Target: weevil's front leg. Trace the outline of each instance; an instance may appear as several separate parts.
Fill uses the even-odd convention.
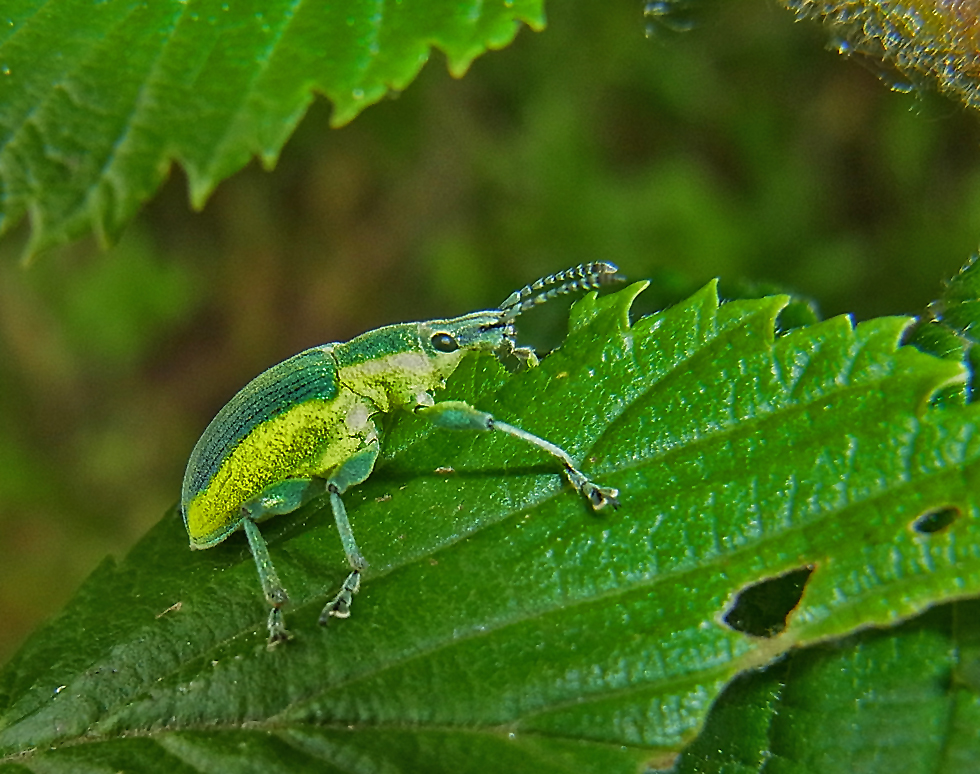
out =
[[[331,616],[341,618],[349,617],[353,595],[359,590],[361,572],[368,566],[357,546],[341,496],[347,489],[366,480],[371,473],[379,453],[379,441],[373,438],[366,446],[340,465],[327,480],[327,490],[340,537],[349,563],[352,569],[338,593],[324,608],[319,619],[320,625],[325,625]]]
[[[431,406],[421,407],[416,411],[439,427],[458,430],[497,431],[506,433],[534,445],[550,454],[562,463],[565,475],[574,488],[587,499],[593,510],[601,510],[609,506],[618,507],[618,489],[598,486],[576,467],[572,459],[563,449],[548,441],[511,425],[496,420],[491,414],[480,411],[464,402],[458,401],[444,401]]]
[[[243,518],[242,522],[256,565],[265,598],[271,607],[268,620],[269,639],[267,644],[270,648],[279,642],[287,640],[292,636],[284,626],[282,609],[289,601],[288,595],[279,578],[271,559],[266,542],[255,523],[270,516],[291,512],[323,492],[322,482],[309,479],[290,479],[268,488],[260,495],[242,506]]]
[[[539,361],[536,352],[531,347],[514,347],[511,351],[512,355],[517,358],[523,368],[533,368],[539,366]]]

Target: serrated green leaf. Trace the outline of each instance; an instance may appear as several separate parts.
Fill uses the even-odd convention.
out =
[[[217,184],[257,155],[270,167],[317,91],[326,95],[334,105],[333,123],[343,124],[393,90],[402,90],[413,80],[435,46],[445,53],[452,73],[461,76],[475,56],[510,43],[522,21],[538,29],[544,24],[541,0],[407,0],[390,4],[365,0],[338,3],[237,0],[160,0],[151,3],[75,0],[7,0],[0,18],[0,233],[6,232],[28,212],[33,227],[28,254],[93,229],[104,242],[118,233],[142,202],[151,196],[176,160],[187,172],[193,204],[200,207]]]
[[[702,736],[680,756],[674,774],[762,774],[807,774],[811,772],[901,772],[905,774],[970,774],[980,755],[980,602],[974,600],[941,606],[893,629],[865,631],[830,646],[819,646],[803,650],[761,672],[749,673],[732,682],[712,710]]]
[[[980,360],[977,350],[977,327],[980,320],[980,266],[974,254],[952,279],[946,282],[941,297],[929,305],[930,316],[916,324],[911,330],[906,341],[922,351],[945,359],[963,362],[967,366],[969,374],[967,381],[942,390],[933,398],[936,405],[962,405],[973,399],[975,376]]]
[[[953,330],[967,337],[970,342],[977,342],[977,331],[980,326],[980,263],[977,255],[973,255],[954,277],[946,283],[941,298],[932,305],[938,319]]]
[[[980,593],[980,536],[975,512],[980,445],[977,406],[930,408],[934,391],[965,378],[963,367],[897,344],[909,320],[885,317],[855,326],[839,317],[774,338],[773,326],[784,296],[719,304],[713,285],[669,310],[628,325],[627,310],[643,283],[604,298],[588,297],[573,307],[569,339],[539,367],[509,377],[492,358],[470,358],[453,377],[447,392],[564,446],[601,483],[620,488],[622,508],[608,517],[596,518],[539,453],[504,437],[433,431],[418,417],[401,414],[389,429],[387,452],[375,475],[345,498],[362,549],[371,565],[349,620],[317,628],[318,611],[346,573],[342,550],[327,512],[319,505],[265,523],[262,528],[293,601],[286,618],[297,639],[269,653],[265,647],[265,607],[244,538],[237,536],[206,552],[190,552],[177,515],[167,516],[120,565],[103,565],[61,617],[38,633],[0,675],[0,747],[8,762],[74,772],[82,759],[96,770],[116,770],[150,756],[154,765],[209,771],[360,769],[402,771],[626,771],[667,763],[698,731],[715,697],[738,672],[770,662],[788,650],[912,616],[936,603]],[[801,599],[775,637],[750,636],[724,621],[742,589],[804,567],[812,568]],[[939,529],[926,529],[919,518],[944,508],[954,517]]]

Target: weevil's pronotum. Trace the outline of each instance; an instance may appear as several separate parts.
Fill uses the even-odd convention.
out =
[[[383,442],[375,418],[398,409],[414,411],[441,428],[502,432],[532,444],[556,458],[569,482],[595,510],[618,505],[616,489],[593,484],[562,448],[459,401],[435,401],[430,391],[441,388],[468,351],[486,351],[515,356],[530,366],[537,362],[532,349],[517,346],[515,320],[521,313],[560,294],[595,288],[617,279],[615,265],[600,262],[582,265],[541,279],[510,295],[498,309],[475,312],[452,319],[396,324],[369,331],[345,343],[331,343],[306,350],[261,373],[232,398],[211,421],[191,453],[183,482],[181,509],[192,549],[211,548],[241,527],[247,536],[270,612],[268,620],[269,646],[290,637],[283,623],[282,608],[289,602],[256,523],[270,516],[292,512],[315,497],[327,495],[351,570],[337,595],[327,603],[319,619],[322,625],[332,616],[345,619],[367,563],[357,547],[341,496],[349,488],[364,481],[371,473]]]

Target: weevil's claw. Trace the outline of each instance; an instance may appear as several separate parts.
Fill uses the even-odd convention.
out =
[[[282,611],[278,608],[273,608],[270,612],[268,623],[269,637],[267,645],[267,649],[272,650],[278,643],[287,641],[293,637],[284,625]]]
[[[512,354],[519,360],[519,366],[523,371],[538,366],[540,362],[535,351],[529,347],[516,347],[512,350]]]
[[[611,487],[601,487],[595,484],[590,481],[586,481],[582,486],[580,491],[586,498],[594,511],[602,510],[610,506],[614,509],[618,509],[620,504],[618,498],[619,490]]]
[[[340,591],[324,608],[319,619],[319,625],[326,625],[331,617],[346,618],[350,617],[350,608],[353,596],[360,588],[360,572],[356,569],[349,574]]]

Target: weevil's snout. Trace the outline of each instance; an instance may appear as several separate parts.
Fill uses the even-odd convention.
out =
[[[517,337],[516,327],[513,322],[506,321],[501,317],[493,323],[485,326],[482,333],[499,342],[497,348],[507,353],[511,351],[517,346],[516,335]]]
[[[505,356],[511,354],[517,349],[516,328],[512,322],[504,322],[498,318],[493,323],[485,324],[481,330],[481,338],[489,344],[485,348],[490,349],[500,356]]]

